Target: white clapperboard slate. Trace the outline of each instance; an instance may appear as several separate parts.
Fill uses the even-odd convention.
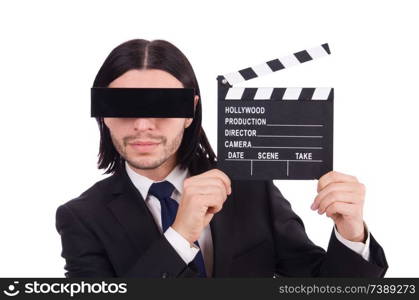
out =
[[[330,50],[327,43],[320,46],[298,52],[281,58],[268,61],[262,64],[217,77],[218,85],[218,168],[226,173],[231,179],[242,180],[301,179],[318,179],[333,168],[333,107],[334,89],[329,87],[306,88],[284,87],[233,87],[236,83],[245,81],[325,56],[330,55]]]

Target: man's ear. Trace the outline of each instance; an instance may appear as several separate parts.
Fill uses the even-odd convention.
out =
[[[185,129],[189,127],[193,121],[193,118],[189,118],[187,119],[186,120],[185,125]],[[199,96],[197,95],[195,95],[194,100],[194,112],[196,111],[196,107],[198,103],[199,99]]]

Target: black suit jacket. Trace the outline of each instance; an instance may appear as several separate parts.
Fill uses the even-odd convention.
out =
[[[383,277],[388,267],[383,250],[371,235],[370,248],[371,258],[369,262],[339,242],[332,231],[327,251],[313,244],[307,236],[301,219],[293,212],[289,203],[271,181],[232,181],[232,191],[220,212],[216,214],[210,224],[214,248],[213,267],[213,277],[259,277],[288,276],[309,277],[313,276],[336,277]],[[62,246],[62,256],[66,261],[65,267],[67,277],[194,277],[197,273],[193,263],[187,265],[160,232],[141,195],[129,178],[124,167],[115,174],[98,182],[79,196],[58,207],[56,214],[56,228],[61,236]]]

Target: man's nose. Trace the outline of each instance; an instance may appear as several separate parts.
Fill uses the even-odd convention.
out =
[[[134,129],[138,131],[142,131],[152,129],[156,128],[155,127],[155,119],[153,118],[135,118],[134,121]]]

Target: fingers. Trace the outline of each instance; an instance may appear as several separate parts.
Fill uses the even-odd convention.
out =
[[[321,190],[315,198],[311,207],[311,209],[315,210],[321,208],[323,209],[329,205],[330,197],[330,193],[332,197],[339,197],[339,193],[353,193],[363,197],[365,191],[365,187],[362,183],[346,182],[343,183],[339,182],[331,182],[326,187]],[[327,197],[329,199],[321,205],[319,204],[326,200]],[[357,197],[352,197],[353,199],[357,199]],[[348,202],[353,203],[353,200]]]
[[[220,211],[227,197],[224,186],[220,187],[219,185],[211,185],[199,186],[193,185],[195,186],[189,186],[185,187],[185,192],[189,195],[193,195],[193,201],[203,210],[200,212],[204,214],[208,212],[215,213]]]
[[[199,175],[194,176],[187,178],[184,182],[184,187],[188,186],[189,185],[200,185],[202,186],[210,184],[217,182],[225,188],[226,192],[226,194],[230,195],[231,193],[231,181],[227,175],[223,172],[217,169],[213,169],[211,170],[206,172]]]
[[[356,195],[353,194],[355,193],[347,192],[332,192],[327,195],[327,196],[323,198],[319,205],[318,212],[319,214],[323,214],[327,209],[329,206],[337,202],[340,202],[348,204],[357,204]]]
[[[220,179],[216,178],[203,178],[199,179],[191,180],[187,182],[186,181],[185,179],[184,187],[184,191],[191,192],[198,195],[207,195],[212,194],[215,192],[217,195],[219,192],[224,200],[227,198],[227,191],[224,184]],[[190,189],[193,188],[192,190]]]
[[[345,174],[335,171],[330,171],[321,177],[318,182],[317,188],[317,192],[319,192],[331,183],[336,182],[358,182],[357,178],[354,176],[349,175]]]
[[[213,169],[206,172],[199,175],[199,176],[203,176],[211,178],[216,178],[220,180],[221,180],[225,187],[228,195],[232,194],[231,193],[231,181],[230,179],[225,173],[218,169]]]
[[[315,198],[310,209],[317,210],[320,215],[325,213],[330,217],[337,213],[342,213],[343,216],[347,215],[354,216],[362,216],[362,211],[365,195],[365,185],[359,182],[356,177],[334,171],[331,171],[320,178],[318,184],[318,194]]]
[[[350,216],[357,216],[358,214],[357,208],[352,204],[341,202],[333,202],[333,203],[329,205],[326,209],[326,215],[329,217],[333,218],[337,215]]]
[[[363,209],[365,194],[365,185],[359,182],[355,176],[341,173],[335,171],[331,171],[321,177],[318,182],[317,187],[317,194],[310,208],[314,210],[318,209],[318,214],[324,214],[325,212],[328,217],[332,218],[339,232],[345,239],[353,241],[360,241],[364,240],[363,217]]]

